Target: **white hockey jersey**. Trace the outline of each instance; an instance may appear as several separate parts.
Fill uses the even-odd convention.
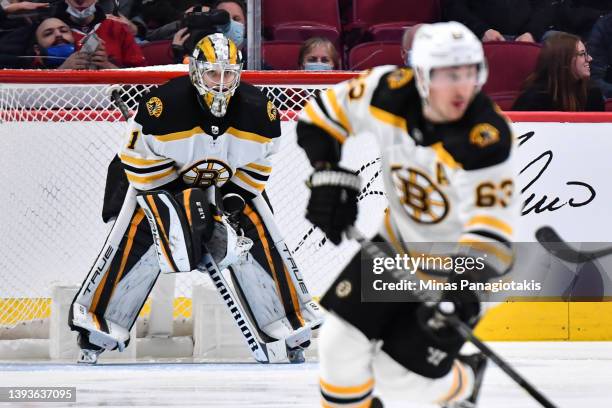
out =
[[[251,85],[241,83],[230,101],[227,114],[222,118],[214,117],[202,103],[200,98],[187,77],[181,77],[157,88],[143,98],[137,113],[130,123],[129,130],[119,152],[129,182],[140,190],[156,189],[178,179],[186,186],[197,186],[204,187],[215,184],[239,193],[247,198],[260,194],[263,190],[272,170],[270,156],[277,151],[277,141],[280,134],[280,124],[276,108],[261,92]]]
[[[336,85],[312,99],[298,117],[298,142],[305,150],[312,163],[319,161],[338,162],[341,146],[347,138],[360,133],[375,134],[380,149],[383,180],[389,207],[380,233],[401,253],[408,253],[420,242],[450,242],[463,244],[479,254],[485,253],[499,274],[504,272],[513,263],[512,246],[513,231],[518,215],[518,199],[515,190],[516,173],[512,162],[513,140],[508,123],[494,104],[480,92],[471,103],[462,119],[449,124],[433,124],[423,118],[421,101],[410,69],[386,66],[376,68],[359,77]]]

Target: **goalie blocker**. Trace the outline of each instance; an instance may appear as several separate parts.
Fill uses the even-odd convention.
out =
[[[243,335],[255,359],[261,362],[288,361],[287,348],[291,359],[295,353],[290,350],[308,346],[311,335],[311,327],[318,327],[322,321],[318,307],[312,300],[296,267],[271,218],[271,212],[264,200],[257,198],[236,217],[238,223],[244,230],[244,236],[238,236],[226,218],[213,204],[215,190],[187,189],[174,196],[165,191],[138,193],[130,186],[120,213],[97,260],[76,297],[71,308],[69,322],[72,329],[80,332],[79,343],[83,351],[81,358],[83,362],[95,362],[99,353],[106,349],[123,349],[129,343],[129,333],[160,272],[186,272],[196,269],[209,273]],[[229,265],[234,286],[228,285],[221,271]],[[246,256],[255,240],[251,258]],[[286,250],[277,250],[275,244],[283,245]],[[262,203],[265,223],[260,215]]]

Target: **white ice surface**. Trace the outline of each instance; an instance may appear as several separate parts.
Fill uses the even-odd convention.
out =
[[[75,386],[77,390],[77,406],[187,406],[268,408],[273,407],[318,407],[317,363],[299,365],[263,365],[247,363],[222,364],[206,363],[159,363],[115,364],[95,366],[34,362],[0,363],[0,386]],[[612,342],[578,342],[524,343],[488,343],[559,407],[578,407],[583,408],[612,407]],[[481,396],[480,408],[526,408],[539,406],[500,370],[491,364],[485,378]],[[422,404],[387,401],[385,407],[426,407]],[[19,406],[57,407],[66,405],[54,403],[19,404]]]

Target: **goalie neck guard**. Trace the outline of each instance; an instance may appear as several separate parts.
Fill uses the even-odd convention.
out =
[[[192,54],[189,59],[189,71],[191,82],[201,96],[212,114],[217,117],[223,117],[226,113],[229,102],[240,82],[242,67],[242,56],[234,43],[222,34],[216,33],[205,37],[197,43]]]

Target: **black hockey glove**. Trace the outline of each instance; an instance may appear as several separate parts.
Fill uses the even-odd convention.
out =
[[[461,289],[460,280],[469,278],[454,273],[449,282],[456,282],[457,286],[457,290],[448,290],[443,293],[439,302],[434,304],[428,303],[421,304],[417,310],[417,318],[422,328],[440,341],[454,341],[459,335],[453,328],[445,324],[444,319],[444,311],[451,313],[470,326],[474,327],[478,321],[481,309],[479,297],[475,292],[466,288]],[[446,310],[449,306],[452,310],[448,311]]]
[[[317,169],[309,178],[308,185],[312,191],[307,208],[306,218],[325,233],[328,239],[337,245],[342,241],[342,233],[357,220],[357,200],[360,190],[360,177],[353,172],[336,166],[328,166],[328,168]]]

